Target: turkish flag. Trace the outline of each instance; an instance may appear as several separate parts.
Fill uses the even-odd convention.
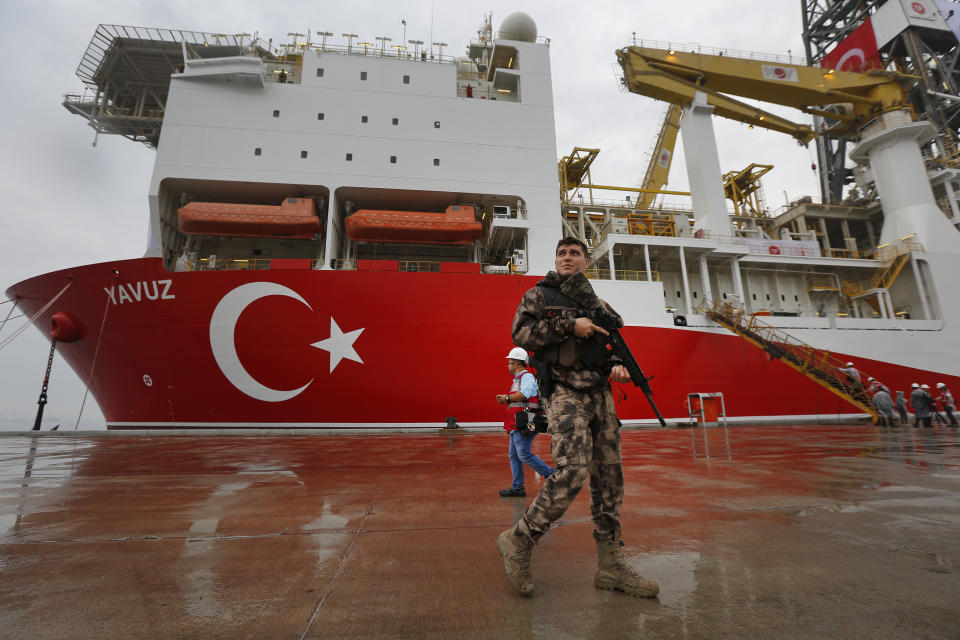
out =
[[[868,16],[863,23],[821,60],[820,67],[842,71],[861,72],[866,72],[872,69],[882,69],[882,63],[879,53],[873,27]]]

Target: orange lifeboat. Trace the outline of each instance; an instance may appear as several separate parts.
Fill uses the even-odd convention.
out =
[[[245,237],[276,237],[310,239],[322,229],[311,198],[286,198],[280,206],[201,202],[192,202],[178,210],[179,230],[185,234],[238,236]]]
[[[359,210],[346,218],[346,227],[348,238],[357,241],[434,244],[459,244],[470,245],[482,235],[482,224],[476,221],[474,206],[451,205],[442,213],[382,210]]]

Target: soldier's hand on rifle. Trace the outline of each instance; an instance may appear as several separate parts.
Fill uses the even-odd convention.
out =
[[[616,382],[621,383],[627,383],[631,382],[631,377],[627,368],[622,365],[615,365],[611,371],[610,378]]]
[[[577,338],[587,338],[592,336],[595,332],[599,332],[605,335],[609,335],[608,331],[595,324],[588,318],[583,317],[575,319],[575,324],[574,333]]]

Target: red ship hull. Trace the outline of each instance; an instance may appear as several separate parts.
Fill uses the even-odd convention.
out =
[[[503,408],[493,400],[509,381],[503,359],[511,346],[510,325],[521,294],[539,278],[513,275],[294,270],[169,273],[158,259],[147,258],[85,266],[38,276],[14,285],[7,292],[28,316],[36,313],[69,283],[73,283],[34,323],[48,335],[52,314],[64,311],[78,322],[81,339],[57,347],[97,400],[110,428],[161,427],[218,427],[441,426],[448,415],[465,424],[495,424],[503,419]],[[858,413],[854,407],[735,336],[690,328],[627,326],[622,332],[648,376],[653,376],[654,397],[667,419],[686,418],[686,395],[692,392],[723,392],[728,417],[793,417]],[[854,355],[861,366],[893,388],[905,389],[924,372]],[[655,421],[640,390],[625,385],[619,411],[623,421]],[[948,385],[960,382],[946,375]]]

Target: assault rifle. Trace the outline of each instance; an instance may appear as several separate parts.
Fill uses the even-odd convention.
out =
[[[649,383],[654,377],[646,377],[624,340],[614,319],[604,313],[600,313],[597,324],[607,331],[609,335],[595,334],[595,336],[609,355],[615,355],[623,361],[623,366],[628,370],[633,384],[641,389],[663,428],[667,426],[663,417],[652,397],[653,392]]]
[[[608,332],[608,336],[598,333],[590,340],[584,355],[585,360],[593,359],[596,363],[605,362],[610,356],[615,355],[619,357],[628,371],[634,384],[642,390],[659,421],[662,427],[666,427],[666,423],[652,398],[652,390],[648,382],[653,378],[646,377],[620,334],[618,319],[610,314],[598,299],[584,273],[580,271],[569,277],[559,289],[562,294],[592,311],[595,318],[594,322]]]

